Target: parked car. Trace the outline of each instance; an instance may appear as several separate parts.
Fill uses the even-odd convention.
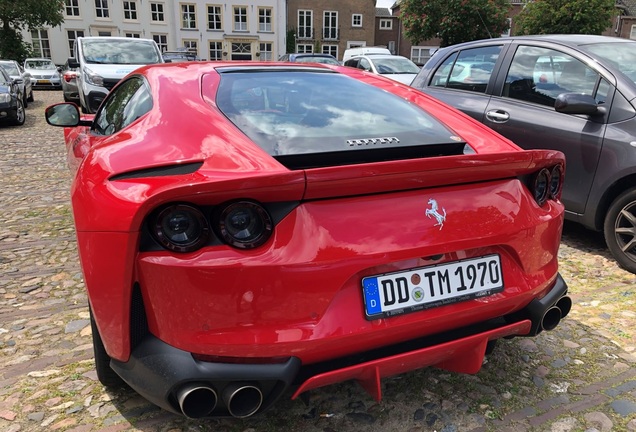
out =
[[[62,76],[62,85],[63,97],[65,102],[73,102],[79,105],[80,104],[78,87],[77,80],[78,70],[69,67],[68,60],[62,67],[58,68],[58,70]]]
[[[188,417],[250,416],[270,406],[290,387],[294,398],[307,390],[354,378],[379,401],[381,377],[431,365],[459,372],[477,373],[483,363],[485,351],[501,337],[530,336],[556,327],[572,306],[557,264],[564,208],[559,199],[565,159],[558,151],[523,150],[486,127],[422,93],[356,69],[315,64],[284,68],[273,62],[192,62],[142,67],[115,86],[95,115],[82,116],[75,104],[56,104],[45,110],[48,123],[63,127],[73,179],[71,198],[79,251],[89,300],[97,374],[102,383],[111,387],[123,381],[155,404]]]
[[[194,61],[198,61],[200,60],[195,53],[187,51],[166,51],[161,54],[165,62],[175,62]]]
[[[343,56],[343,63],[351,58],[362,55],[374,55],[378,54],[385,55],[392,55],[391,51],[387,47],[373,46],[365,46],[361,47],[348,48],[344,51]]]
[[[603,231],[609,251],[623,268],[636,274],[636,132],[636,42],[624,39],[589,35],[544,35],[481,40],[444,48],[435,53],[411,85],[461,110],[527,149],[538,148],[559,150],[566,155],[567,167],[563,196],[567,218],[595,231]],[[475,83],[453,80],[455,65],[464,67],[467,63],[492,65]]]
[[[329,54],[323,54],[301,53],[293,53],[291,54],[286,54],[280,57],[279,56],[279,61],[291,62],[304,63],[318,63],[336,65],[340,65],[340,62],[333,56]]]
[[[390,55],[376,54],[374,55],[363,55],[354,57],[344,62],[344,66],[353,67],[377,74],[382,75],[399,82],[409,85],[421,70],[417,65],[407,58],[402,56]]]
[[[61,89],[62,85],[61,82],[61,78],[56,66],[51,59],[45,58],[27,58],[24,63],[24,68],[25,72],[29,73],[33,81],[32,84],[34,89],[42,89],[46,88]]]
[[[0,67],[0,122],[7,123],[18,126],[24,124],[25,120],[25,109],[23,103],[23,98],[19,87],[22,82],[22,78],[16,78],[14,79],[9,76],[3,67]]]
[[[29,102],[34,101],[33,88],[30,74],[24,71],[24,70],[17,61],[11,60],[0,60],[0,67],[4,68],[5,70],[12,79],[20,79],[23,81],[19,85],[24,108],[27,108]]]
[[[75,40],[73,54],[67,61],[70,68],[77,69],[78,73],[76,80],[81,110],[85,113],[95,113],[98,108],[110,90],[125,76],[137,68],[147,64],[164,63],[161,53],[155,41],[150,39],[119,37],[79,37]]]

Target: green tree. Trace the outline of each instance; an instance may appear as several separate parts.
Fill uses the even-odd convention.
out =
[[[462,42],[493,37],[498,37],[509,28],[508,15],[510,8],[510,0],[403,0],[400,4],[400,17],[404,25],[406,37],[414,44],[430,39],[437,38],[441,39],[441,46],[446,46]]]
[[[515,34],[600,34],[611,26],[612,16],[617,13],[615,6],[615,0],[537,0],[527,4],[522,11],[515,19]]]
[[[36,29],[45,26],[49,26],[53,27],[61,24],[64,20],[63,14],[64,2],[57,0],[0,0],[0,58],[13,59],[20,62],[30,55],[30,46],[24,42],[22,38],[21,30],[26,29]]]

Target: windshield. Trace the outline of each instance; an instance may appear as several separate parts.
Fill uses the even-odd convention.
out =
[[[9,75],[14,76],[20,75],[20,73],[18,69],[13,62],[1,62],[0,65]]]
[[[54,63],[50,60],[43,59],[41,60],[27,60],[25,63],[25,68],[31,69],[44,70],[52,70],[56,69],[56,67]]]
[[[610,43],[603,43],[587,45],[583,47],[595,56],[605,60],[605,62],[614,67],[627,76],[636,83],[636,43],[628,42],[614,42]]]
[[[333,58],[329,57],[315,56],[298,56],[300,57],[296,57],[295,61],[299,63],[319,63],[324,64],[339,65],[338,61]]]
[[[256,72],[242,72],[222,73],[217,98],[217,105],[232,122],[256,143],[272,156],[328,152],[351,152],[364,150],[393,148],[394,153],[400,154],[397,148],[451,143],[456,144],[461,141],[452,131],[422,110],[403,99],[386,91],[338,73],[305,71],[264,71],[260,69]]]
[[[409,74],[415,74],[419,73],[419,67],[411,61],[405,58],[396,56],[392,58],[370,58],[379,74],[400,74],[404,73]]]
[[[127,40],[113,39],[111,40],[84,40],[82,44],[84,58],[87,63],[98,64],[133,64],[138,65],[160,63],[161,61],[159,53],[155,48],[152,41],[133,39]]]

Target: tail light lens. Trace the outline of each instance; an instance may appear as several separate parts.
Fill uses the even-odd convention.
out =
[[[549,194],[550,176],[550,171],[544,168],[537,173],[534,180],[533,189],[534,197],[537,203],[541,206],[545,203],[547,199]]]
[[[271,236],[273,229],[272,219],[266,209],[256,202],[246,201],[239,201],[227,205],[223,207],[216,218],[216,226],[221,237],[224,242],[231,246],[242,249],[249,249],[257,247],[265,243]]]
[[[563,169],[561,165],[555,165],[554,167],[540,169],[535,175],[531,177],[530,186],[532,192],[535,200],[539,206],[543,206],[548,199],[560,200],[563,182]]]
[[[551,171],[550,175],[550,179],[549,194],[552,199],[560,199],[562,189],[563,181],[563,171],[560,165],[556,165]]]
[[[153,232],[152,233],[158,242],[164,247],[170,250],[178,252],[188,252],[193,251],[199,248],[208,241],[209,235],[209,226],[202,212],[193,206],[182,204],[177,204],[169,206],[158,212],[152,225]]]

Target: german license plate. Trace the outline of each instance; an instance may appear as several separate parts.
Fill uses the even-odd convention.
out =
[[[48,80],[37,80],[37,83],[40,84],[48,84],[51,82]]]
[[[441,264],[362,278],[362,284],[366,318],[370,320],[413,312],[434,307],[491,295],[504,290],[503,277],[499,255],[493,254],[476,258],[468,259]]]

